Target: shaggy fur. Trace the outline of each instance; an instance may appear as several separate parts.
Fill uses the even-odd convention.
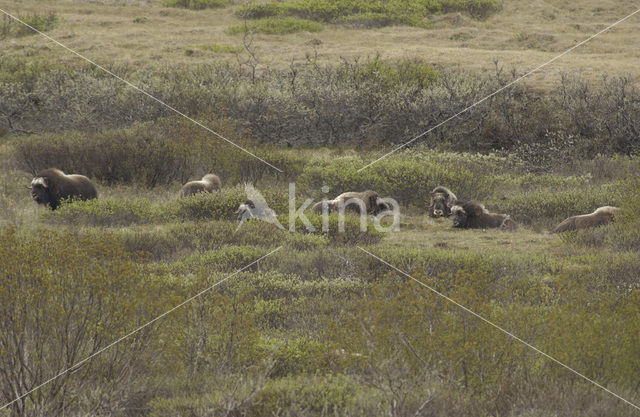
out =
[[[499,228],[510,231],[515,230],[518,226],[516,222],[511,219],[509,215],[492,213],[485,209],[483,205],[474,201],[463,201],[457,200],[451,208],[453,219],[453,227],[464,228]]]
[[[450,190],[443,186],[439,186],[430,191],[430,203],[428,209],[428,215],[435,218],[442,217],[448,217],[451,213],[451,208],[454,204],[457,198]]]
[[[214,174],[206,174],[201,180],[197,181],[192,181],[185,184],[182,188],[180,192],[180,197],[188,197],[194,195],[198,193],[205,192],[210,193],[221,188],[221,182],[218,176]]]
[[[552,233],[560,233],[572,230],[578,230],[605,225],[613,221],[616,215],[617,215],[621,212],[620,208],[610,206],[606,206],[596,209],[593,213],[569,217],[555,227]]]
[[[390,208],[388,204],[380,200],[378,193],[370,190],[368,190],[361,192],[346,192],[338,196],[332,200],[327,200],[328,212],[338,211],[341,204],[345,204],[346,202],[345,211],[350,210],[359,214],[361,210],[361,204],[357,203],[361,201],[367,213],[375,215]],[[322,202],[317,202],[311,209],[321,214],[322,210]],[[347,200],[357,200],[348,202],[350,201]]]
[[[50,168],[39,172],[33,179],[30,186],[32,199],[38,203],[50,207],[53,211],[59,207],[61,200],[68,199],[76,199],[85,200],[97,198],[98,194],[95,186],[86,176],[75,174],[66,175],[61,170]]]

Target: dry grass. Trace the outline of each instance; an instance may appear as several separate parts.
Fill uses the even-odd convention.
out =
[[[475,70],[492,70],[494,60],[498,60],[508,68],[529,69],[544,62],[631,12],[637,7],[632,1],[588,0],[567,4],[558,0],[525,2],[505,0],[503,10],[485,21],[480,21],[458,14],[435,16],[431,29],[407,27],[389,27],[378,29],[354,29],[332,26],[319,33],[301,33],[275,36],[257,35],[254,43],[261,65],[283,66],[317,52],[320,61],[335,61],[343,57],[375,55],[378,51],[384,58],[405,57],[418,57],[439,65],[456,65]],[[4,6],[10,12],[24,14],[53,10],[60,18],[60,24],[48,34],[79,52],[103,64],[120,63],[143,65],[150,63],[199,63],[236,57],[208,51],[185,55],[185,47],[209,43],[242,46],[242,35],[229,35],[227,27],[243,23],[233,13],[234,7],[196,11],[162,7],[160,2],[84,1],[43,1],[25,0]],[[535,77],[539,83],[552,79],[557,73],[580,71],[587,77],[598,77],[602,72],[637,74],[640,51],[635,47],[639,40],[637,16],[568,55]],[[78,58],[36,35],[3,41],[6,53],[46,57],[65,62]]]

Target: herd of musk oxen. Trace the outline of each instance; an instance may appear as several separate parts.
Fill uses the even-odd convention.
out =
[[[458,199],[455,194],[446,187],[438,186],[431,191],[428,215],[434,218],[451,217],[453,227],[478,229],[497,228],[508,231],[514,231],[519,225],[508,215],[489,212],[483,205],[475,201]],[[32,180],[30,187],[33,200],[53,210],[57,209],[63,200],[70,199],[88,200],[98,198],[97,189],[90,179],[83,175],[75,174],[66,174],[59,169],[51,168],[40,171]],[[359,214],[364,210],[369,214],[375,215],[391,209],[389,205],[383,201],[375,191],[367,190],[362,192],[346,192],[331,200],[324,200],[315,204],[311,210],[321,213],[335,211],[342,207]],[[596,209],[593,213],[569,217],[556,226],[552,233],[558,233],[600,226],[612,222],[620,212],[621,208],[605,206]],[[222,188],[220,178],[214,174],[207,174],[201,180],[188,182],[182,188],[179,194],[181,198],[201,193],[211,193]],[[251,199],[241,204],[236,212],[238,219],[263,218],[266,209],[269,217],[276,217],[275,212],[269,208],[257,207]]]

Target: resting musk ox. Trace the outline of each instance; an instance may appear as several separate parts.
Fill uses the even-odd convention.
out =
[[[345,210],[351,210],[359,214],[361,210],[361,204],[363,205],[367,213],[374,215],[386,210],[390,210],[390,206],[381,200],[377,192],[369,190],[361,192],[346,192],[336,197],[335,199],[326,201],[329,213],[332,211],[338,211],[341,204],[345,204]],[[312,210],[321,213],[323,202],[319,202],[313,205]]]
[[[67,175],[59,169],[51,168],[40,171],[33,179],[30,185],[32,199],[39,204],[47,206],[54,210],[59,207],[61,200],[68,199],[76,199],[85,200],[97,198],[97,191],[95,186],[86,176],[75,174]]]
[[[442,217],[448,217],[451,213],[451,208],[457,199],[457,198],[447,187],[439,186],[430,191],[430,201],[428,209],[428,215],[435,218]]]
[[[552,233],[560,233],[572,230],[576,230],[589,228],[607,224],[613,221],[615,216],[621,212],[620,208],[609,206],[605,206],[597,209],[592,213],[589,214],[573,216],[566,219],[556,226]]]
[[[221,182],[218,176],[214,174],[206,174],[201,180],[197,181],[192,181],[187,183],[182,186],[180,193],[180,197],[188,197],[196,194],[202,192],[206,192],[210,193],[221,188]]]
[[[498,228],[511,231],[518,227],[517,223],[511,219],[509,215],[501,214],[491,213],[480,203],[473,201],[463,201],[457,200],[452,207],[451,211],[453,218],[453,227],[464,228]]]

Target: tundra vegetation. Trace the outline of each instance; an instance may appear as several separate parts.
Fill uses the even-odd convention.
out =
[[[629,406],[359,250],[358,245],[634,403],[640,404],[640,278],[640,128],[640,93],[633,77],[617,75],[589,81],[577,75],[554,77],[552,90],[516,85],[390,157],[360,171],[368,163],[514,78],[499,66],[486,73],[432,64],[415,58],[364,57],[324,63],[312,56],[288,67],[253,67],[243,60],[196,64],[149,62],[142,67],[114,64],[110,69],[280,168],[282,174],[85,64],[64,65],[50,58],[11,51],[0,59],[0,407],[213,284],[211,290],[0,411],[2,417],[47,415],[246,416],[627,416],[635,412]],[[235,211],[246,201],[245,183],[254,184],[285,226],[289,224],[288,182],[295,181],[297,208],[308,197],[316,201],[348,191],[369,189],[402,203],[400,232],[378,233],[370,222],[363,232],[358,218],[348,214],[345,233],[338,233],[338,216],[330,214],[328,232],[322,232],[322,218],[310,209],[305,212],[316,231],[308,231],[298,218],[295,233],[253,219],[238,227]],[[429,218],[430,191],[444,185],[459,198],[480,201],[492,212],[509,214],[519,225],[518,230],[456,230],[448,218]],[[52,167],[88,176],[98,188],[98,200],[63,202],[55,212],[37,206],[26,187],[39,170]],[[605,206],[621,207],[621,218],[602,227],[551,234],[547,232],[564,219]],[[176,198],[183,183],[215,171],[224,185],[219,191]],[[333,31],[334,20],[289,12],[313,2],[257,3],[283,9],[274,18],[305,18]],[[227,6],[231,1],[178,1],[174,4]],[[433,2],[429,4],[483,4],[487,2]],[[235,13],[247,13],[248,6],[231,6]],[[173,13],[209,13],[162,8]],[[316,2],[349,6],[359,2]],[[212,39],[201,39],[188,44],[203,45]]]

